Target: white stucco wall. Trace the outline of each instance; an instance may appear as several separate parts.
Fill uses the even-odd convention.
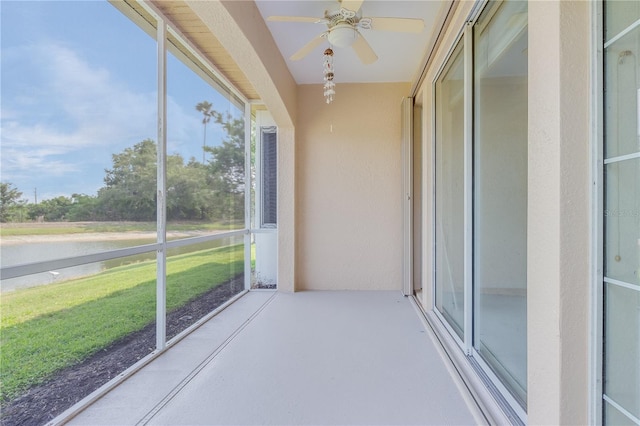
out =
[[[296,245],[296,290],[333,290],[400,290],[402,257],[401,171],[401,99],[409,93],[409,83],[390,84],[337,84],[335,101],[329,105],[324,102],[322,86],[316,85],[301,85],[298,90],[298,120],[296,130],[296,222],[297,226]]]

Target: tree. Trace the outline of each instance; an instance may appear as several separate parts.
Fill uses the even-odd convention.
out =
[[[212,116],[215,122],[221,126],[227,135],[222,141],[221,146],[209,147],[205,147],[206,151],[212,154],[211,158],[208,165],[210,173],[210,177],[219,184],[219,188],[225,192],[237,194],[244,193],[245,174],[244,153],[244,118],[233,118],[228,112],[224,115],[216,111],[212,111]]]
[[[112,154],[113,168],[105,170],[106,174],[104,181],[106,186],[100,189],[98,193],[99,200],[98,205],[100,215],[103,219],[113,220],[151,221],[156,219],[156,143],[150,139],[146,139],[130,148],[126,148],[121,154]]]
[[[46,221],[51,222],[68,220],[67,216],[72,206],[72,202],[71,198],[63,196],[59,196],[51,199],[43,200],[37,204],[30,205],[29,212],[29,218],[33,220],[42,217]]]
[[[71,203],[66,219],[70,221],[94,221],[98,219],[98,198],[95,196],[91,196],[83,194],[74,194],[71,197]]]
[[[122,153],[113,155],[113,168],[106,170],[105,182],[106,186],[99,190],[97,203],[98,217],[107,220],[155,221],[157,211],[156,200],[157,146],[154,141],[148,139],[126,149]],[[168,220],[205,220],[214,218],[214,189],[208,185],[207,167],[193,159],[186,165],[182,156],[178,154],[167,155],[166,164],[167,176],[166,199]]]
[[[213,199],[212,196],[213,191],[207,186],[206,179],[207,170],[203,164],[199,163],[193,158],[185,166],[183,158],[179,155],[170,155],[167,159],[167,220],[202,220],[211,219]]]
[[[211,109],[213,105],[207,101],[202,101],[195,106],[196,110],[203,113],[203,118],[202,122],[204,127],[203,146],[203,157],[202,162],[204,165],[205,161],[206,134],[207,126],[212,116],[212,111]]]
[[[12,183],[6,182],[0,182],[0,222],[8,222],[16,219],[22,219],[19,217],[27,201],[21,198],[23,193],[18,190]]]
[[[195,106],[204,116],[205,133],[207,123],[212,119],[221,127],[226,135],[219,146],[203,146],[203,154],[209,152],[211,156],[207,164],[199,163],[192,157],[186,165],[183,157],[178,154],[168,155],[166,159],[167,180],[166,195],[167,220],[202,220],[225,221],[232,223],[242,222],[244,218],[244,188],[245,184],[244,143],[244,117],[235,118],[229,113],[220,113],[211,109],[212,103],[204,101]],[[99,190],[96,198],[75,194],[66,205],[58,199],[56,204],[46,204],[52,211],[48,217],[67,220],[115,220],[152,221],[156,219],[157,207],[157,146],[154,140],[147,139],[112,156],[112,167],[105,170],[104,187]],[[66,209],[62,214],[61,207],[63,203]]]
[[[245,161],[244,149],[245,140],[244,117],[234,118],[229,112],[223,114],[212,110],[211,115],[216,123],[220,125],[226,134],[220,146],[206,147],[206,151],[211,153],[211,158],[207,166],[209,171],[208,177],[209,183],[216,191],[217,204],[222,207],[219,218],[229,221],[243,221],[244,213]]]

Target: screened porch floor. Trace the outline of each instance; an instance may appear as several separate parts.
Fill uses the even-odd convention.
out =
[[[246,294],[87,408],[70,421],[71,425],[158,424],[168,425],[231,424],[327,425],[334,424],[428,424],[469,425],[486,422],[410,298],[405,297],[399,292],[358,291],[284,293],[257,291]]]

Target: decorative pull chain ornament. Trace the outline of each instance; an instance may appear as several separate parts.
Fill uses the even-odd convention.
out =
[[[324,88],[324,94],[327,104],[331,103],[334,99],[335,91],[334,72],[333,57],[334,52],[331,48],[327,48],[324,52],[323,58]]]

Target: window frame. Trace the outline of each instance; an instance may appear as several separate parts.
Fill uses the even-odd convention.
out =
[[[463,105],[464,137],[463,146],[464,156],[463,165],[464,170],[463,184],[465,193],[463,197],[464,219],[467,220],[467,201],[468,195],[466,163],[467,137],[467,98],[467,69],[466,65],[467,55],[466,44],[468,40],[466,35],[466,24],[455,37],[431,83],[433,96],[431,100],[432,106],[432,160],[433,186],[432,199],[433,213],[432,234],[434,238],[432,256],[432,263],[434,267],[432,271],[432,310],[462,351],[468,356],[468,340],[467,336],[472,334],[465,331],[472,329],[467,327],[467,280],[466,259],[462,262],[465,267],[463,281],[464,294],[463,299],[463,323],[462,336],[461,338],[446,318],[445,314],[440,311],[437,306],[437,254],[438,234],[437,225],[438,209],[437,205],[438,189],[437,185],[438,177],[438,164],[439,158],[437,154],[438,136],[438,95],[437,84],[451,68],[454,55],[459,48],[462,52],[463,68],[464,77],[462,93],[463,93]],[[466,257],[467,236],[463,228],[463,251]]]
[[[257,171],[260,209],[256,212],[259,216],[259,227],[262,229],[277,229],[277,168],[278,146],[278,137],[277,126],[261,126],[260,129],[259,141],[260,147],[256,150],[259,155],[259,160],[257,163],[258,170]],[[265,162],[267,160],[266,149],[266,145],[270,143],[274,143],[275,167],[275,188],[272,188],[271,191],[275,190],[275,206],[276,210],[275,215],[275,221],[265,221],[266,202],[265,202],[267,195],[272,195],[265,190],[267,180],[265,176],[267,165]],[[265,135],[275,135],[275,141],[271,142],[266,140]]]

